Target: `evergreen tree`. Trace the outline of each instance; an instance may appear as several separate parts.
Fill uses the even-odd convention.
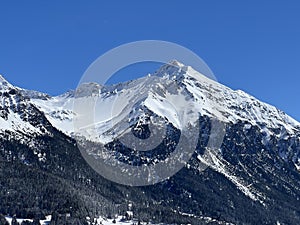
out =
[[[19,225],[19,223],[17,221],[15,215],[12,220],[11,225]]]
[[[9,224],[5,218],[1,213],[0,216],[0,224],[3,225],[9,225]]]
[[[32,223],[34,225],[41,225],[40,222],[41,221],[37,218],[35,218]]]

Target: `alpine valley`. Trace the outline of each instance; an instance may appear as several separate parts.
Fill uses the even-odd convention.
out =
[[[14,224],[18,221],[23,224],[49,224],[53,225],[78,224],[175,224],[300,224],[300,123],[273,106],[262,102],[240,90],[233,90],[174,60],[168,64],[164,65],[152,74],[132,81],[106,86],[88,82],[83,90],[71,91],[59,96],[52,97],[47,94],[15,87],[0,75],[0,214],[0,224]],[[79,136],[92,143],[98,143],[109,150],[127,156],[121,159],[130,165],[135,158],[132,151],[120,143],[119,138],[129,130],[139,137],[148,137],[148,125],[157,121],[164,124],[169,128],[163,144],[158,146],[147,158],[164,161],[164,155],[168,154],[177,143],[181,133],[193,122],[199,125],[198,143],[192,157],[180,171],[165,181],[150,186],[131,187],[115,183],[106,179],[94,171],[83,158],[75,140]],[[96,108],[100,113],[95,116],[96,126],[83,132],[75,132],[73,124],[76,113],[72,108],[76,95],[80,98],[98,97]],[[224,137],[218,151],[210,151],[207,147],[214,119],[224,124]],[[182,118],[186,107],[197,117],[189,117],[188,122]],[[134,99],[138,96],[143,98],[128,109],[126,102]],[[203,157],[205,152],[209,154],[209,158]]]

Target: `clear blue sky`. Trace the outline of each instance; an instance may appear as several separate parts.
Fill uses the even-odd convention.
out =
[[[204,59],[213,71],[220,82],[234,89],[241,89],[264,101],[272,104],[283,110],[300,121],[299,99],[300,90],[300,1],[294,0],[285,1],[272,0],[267,1],[255,0],[249,1],[231,0],[225,1],[221,0],[159,1],[93,1],[0,1],[0,74],[4,75],[11,83],[25,88],[38,90],[55,95],[60,94],[69,89],[74,89],[83,73],[90,63],[103,53],[114,47],[128,42],[147,39],[156,39],[174,42],[182,45],[192,50]]]

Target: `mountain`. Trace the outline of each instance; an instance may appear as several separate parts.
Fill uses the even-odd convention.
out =
[[[46,94],[15,87],[0,76],[0,169],[1,173],[0,213],[12,215],[16,214],[19,218],[53,216],[53,224],[83,223],[87,217],[110,217],[115,214],[125,215],[130,204],[135,218],[143,221],[162,222],[173,224],[299,224],[300,217],[300,123],[269,104],[264,103],[240,90],[236,91],[206,77],[193,69],[173,60],[168,64],[164,65],[151,75],[131,81],[108,86],[91,83],[83,84],[76,90],[54,97]],[[180,171],[166,180],[153,185],[137,187],[126,186],[109,181],[105,175],[96,173],[84,159],[82,155],[81,145],[88,146],[88,154],[95,158],[99,157],[93,149],[100,146],[125,165],[153,165],[164,160],[175,151],[176,146],[185,134],[190,142],[185,141],[182,151],[187,150],[195,139],[195,146],[190,159]],[[154,149],[136,155],[136,146],[128,147],[134,142],[127,136],[131,133],[143,140],[152,136],[149,131],[153,124],[156,128],[155,133],[167,128],[161,144],[154,142]],[[87,118],[83,125],[76,122],[81,113],[90,113],[84,108],[97,97],[92,125]],[[199,128],[199,132],[190,137],[188,132],[192,126]],[[67,220],[62,217],[69,213],[73,215]],[[217,129],[217,138],[211,139]]]
[[[164,117],[176,127],[180,129],[182,125],[176,113],[180,113],[188,101],[178,101],[179,96],[185,97],[189,95],[191,99],[193,110],[207,116],[229,123],[236,123],[239,121],[244,121],[254,125],[262,124],[267,130],[280,127],[284,127],[289,133],[293,134],[298,131],[300,127],[300,123],[296,121],[281,111],[270,105],[260,101],[240,90],[234,91],[227,87],[200,74],[191,67],[183,65],[176,61],[163,66],[151,76],[147,76],[136,80],[110,86],[109,87],[91,84],[87,89],[94,88],[99,94],[96,107],[100,110],[105,108],[108,113],[102,112],[99,118],[95,118],[99,130],[104,132],[109,128],[104,128],[109,121],[113,120],[120,111],[124,110],[126,105],[116,107],[117,104],[125,99],[133,99],[137,96],[143,96],[144,101],[139,104],[143,104],[148,109],[159,116]],[[60,96],[54,97],[39,97],[44,95],[31,95],[32,102],[43,111],[54,126],[66,134],[70,135],[73,129],[72,112],[75,96],[75,92],[70,91]],[[128,116],[128,111],[127,113],[122,112],[122,116],[118,116],[120,120]],[[179,89],[175,95],[168,89],[175,88]],[[114,121],[115,124],[120,121]]]

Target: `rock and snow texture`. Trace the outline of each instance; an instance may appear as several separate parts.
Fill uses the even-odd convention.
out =
[[[84,135],[89,139],[106,143],[110,141],[129,127],[132,122],[145,117],[145,109],[155,115],[165,119],[179,129],[184,129],[188,123],[196,122],[198,113],[211,117],[216,118],[226,123],[236,123],[239,121],[243,121],[247,122],[248,126],[255,125],[259,126],[268,133],[273,129],[284,127],[289,134],[293,134],[299,131],[300,123],[295,120],[273,106],[262,102],[240,90],[235,91],[217,82],[210,79],[199,73],[189,66],[185,66],[175,61],[162,67],[152,75],[135,80],[110,86],[104,86],[93,84],[86,85],[84,93],[77,94],[76,101],[82,101],[83,107],[85,102],[89,102],[96,94],[95,115],[90,131],[85,128]],[[30,102],[43,111],[52,125],[66,134],[70,135],[74,132],[73,119],[79,115],[74,115],[73,108],[75,92],[72,91],[60,96],[52,97],[34,92],[25,92],[30,98]],[[123,124],[119,126],[120,131],[115,129],[118,124]],[[187,116],[187,107],[190,112]],[[113,133],[111,130],[112,126],[114,129]],[[133,105],[132,101],[137,101]],[[123,125],[126,122],[128,126]]]
[[[62,95],[54,97],[43,98],[35,97],[35,96],[31,98],[31,102],[39,109],[43,112],[45,113],[45,115],[49,121],[54,127],[63,132],[67,135],[70,136],[72,133],[74,128],[73,123],[73,100],[74,102],[72,95],[68,93]]]
[[[21,89],[15,87],[9,83],[0,75],[0,130],[5,131],[13,132],[17,133],[21,135],[42,135],[47,132],[47,128],[44,126],[45,124],[37,123],[41,121],[34,121],[34,117],[39,117],[40,111],[36,109],[34,105],[31,104],[30,98],[29,98],[21,93]]]

